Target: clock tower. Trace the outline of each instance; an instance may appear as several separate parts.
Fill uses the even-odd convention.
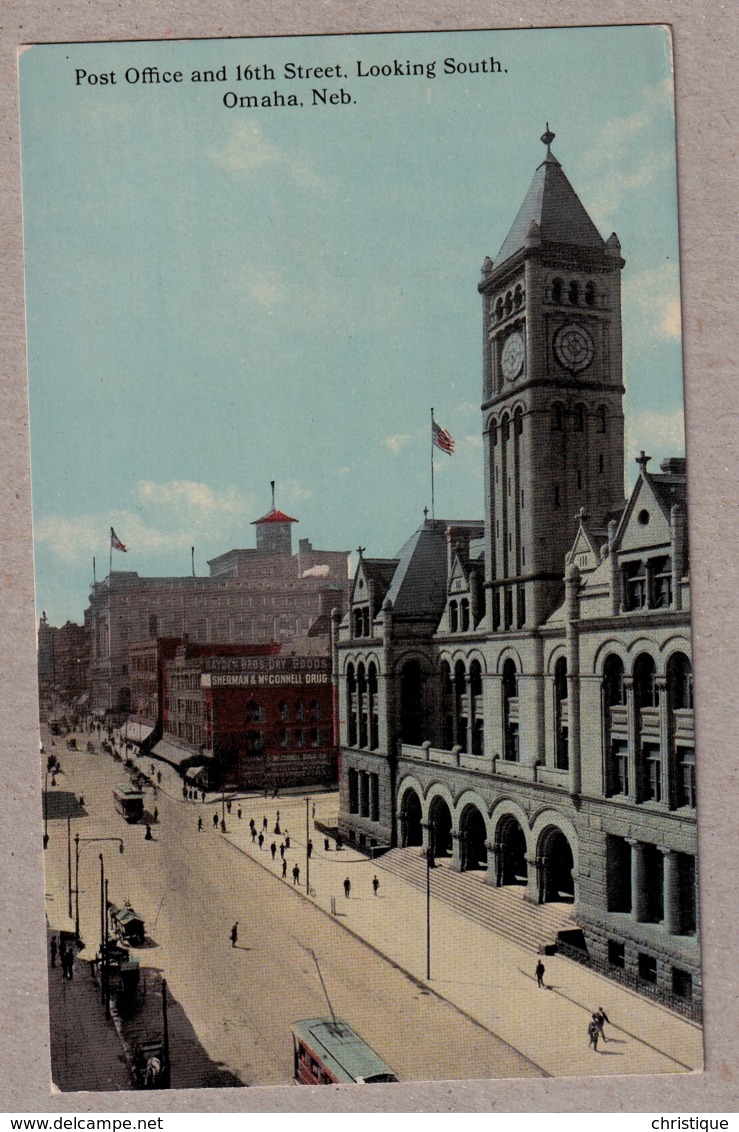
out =
[[[541,624],[562,601],[565,556],[572,546],[580,513],[587,513],[593,529],[605,532],[610,513],[624,504],[624,444],[620,275],[624,264],[616,234],[604,241],[550,149],[554,136],[548,127],[541,139],[547,150],[495,262],[486,258],[479,287],[483,304],[483,387],[482,400],[486,493],[486,579],[489,626],[495,632],[530,630]]]

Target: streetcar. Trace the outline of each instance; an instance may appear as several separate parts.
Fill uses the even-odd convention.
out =
[[[113,798],[117,811],[130,823],[138,822],[144,816],[144,802],[143,793],[128,783],[120,783],[113,788]]]
[[[294,1074],[296,1083],[311,1085],[346,1083],[387,1083],[399,1081],[393,1071],[357,1033],[354,1029],[341,1019],[330,1017],[320,1017],[295,1022],[292,1027],[294,1051]]]

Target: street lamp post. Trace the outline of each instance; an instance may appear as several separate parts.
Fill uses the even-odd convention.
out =
[[[309,897],[310,895],[310,875],[309,828],[309,811],[310,799],[307,795],[306,800],[306,892]]]
[[[79,866],[80,854],[84,850],[80,848],[80,844],[93,842],[114,841],[118,842],[120,854],[124,853],[124,844],[121,838],[115,837],[93,838],[81,838],[79,834],[75,834],[75,918],[75,939],[80,942],[79,886]]]
[[[67,817],[67,844],[68,888],[68,916],[71,921],[72,915],[72,887],[71,872],[71,820],[69,814]]]
[[[45,775],[44,798],[44,830],[43,841],[44,851],[48,848],[49,839],[48,826],[48,785],[49,771],[47,767]]]

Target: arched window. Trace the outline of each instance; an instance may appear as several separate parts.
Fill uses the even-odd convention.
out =
[[[505,312],[507,316],[511,314],[513,307],[513,301],[511,292],[510,291],[506,293],[505,302]]]
[[[605,704],[609,707],[624,705],[626,701],[624,678],[624,667],[620,657],[611,653],[606,659],[603,670],[603,684]]]
[[[367,747],[368,739],[367,688],[365,665],[360,662],[357,668],[357,692],[358,714],[358,729],[359,733],[358,746],[362,748]]]
[[[514,426],[515,435],[520,436],[523,434],[523,412],[520,407],[516,409],[514,416]]]
[[[579,285],[576,280],[572,280],[569,285],[568,292],[568,299],[570,304],[574,305],[578,305],[579,301]]]
[[[495,315],[497,320],[500,321],[503,317],[503,302],[501,297],[499,297],[496,302],[495,307]]]
[[[379,745],[378,704],[378,682],[377,669],[374,662],[370,662],[367,673],[369,728],[369,746],[371,750],[376,750]]]
[[[517,707],[517,673],[514,661],[509,658],[504,663],[502,675],[503,714],[504,732],[504,757],[507,761],[518,762],[520,758]]]
[[[455,601],[450,601],[449,606],[449,618],[450,632],[457,632],[458,628],[458,607],[456,599]]]
[[[555,764],[557,768],[566,770],[569,766],[569,732],[567,710],[568,687],[567,676],[567,662],[565,657],[560,657],[556,663],[554,673],[555,742]]]
[[[443,662],[440,671],[441,699],[442,731],[441,743],[442,749],[451,750],[454,745],[455,723],[454,714],[453,689],[450,666],[447,662]]]
[[[417,660],[412,660],[405,663],[401,673],[400,690],[401,737],[403,742],[416,745],[420,745],[424,738],[423,733],[424,722],[423,707],[424,684],[422,670],[420,664]]]
[[[653,658],[649,654],[642,653],[635,660],[633,674],[636,707],[640,709],[658,706],[658,692],[656,682],[656,670]]]
[[[461,660],[455,664],[454,675],[455,704],[457,721],[457,743],[465,753],[468,749],[468,735],[469,710],[465,665]]]
[[[584,432],[585,428],[585,410],[582,404],[575,405],[574,414],[574,432]]]
[[[363,634],[363,614],[361,608],[355,608],[354,613],[354,635],[360,638]]]
[[[521,285],[517,284],[514,291],[514,295],[513,299],[515,308],[517,309],[521,306],[523,299],[523,294]]]
[[[501,440],[504,442],[508,442],[510,434],[509,418],[505,414],[501,422]]]
[[[460,600],[460,627],[461,631],[468,631],[470,627],[470,605],[468,597]]]
[[[493,447],[497,446],[498,440],[498,432],[497,425],[495,421],[491,421],[489,428],[491,446]]]
[[[595,305],[596,297],[595,290],[595,286],[592,281],[588,281],[585,288],[585,294],[584,296],[586,305],[592,307]]]
[[[553,280],[552,287],[552,299],[553,303],[558,304],[562,302],[564,286],[563,280],[558,277]]]
[[[348,664],[346,672],[346,698],[348,746],[357,746],[357,706],[355,669],[353,664]]]
[[[471,746],[472,755],[482,756],[484,752],[484,719],[482,695],[482,669],[479,661],[473,660],[470,666],[470,676],[469,691],[471,702],[472,735]]]
[[[671,710],[692,710],[693,706],[692,669],[689,658],[682,653],[678,652],[672,655],[669,660],[666,673],[669,703]]]

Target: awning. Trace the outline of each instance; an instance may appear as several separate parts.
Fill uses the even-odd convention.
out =
[[[135,743],[140,744],[152,734],[154,729],[153,725],[144,724],[136,722],[129,722],[118,729],[117,729],[122,742],[129,740]]]
[[[190,781],[194,781],[207,771],[205,765],[196,765],[186,769],[185,776],[186,780]]]
[[[184,765],[202,757],[200,752],[193,749],[179,746],[167,740],[162,739],[152,748],[151,755],[158,758],[179,770]]]

